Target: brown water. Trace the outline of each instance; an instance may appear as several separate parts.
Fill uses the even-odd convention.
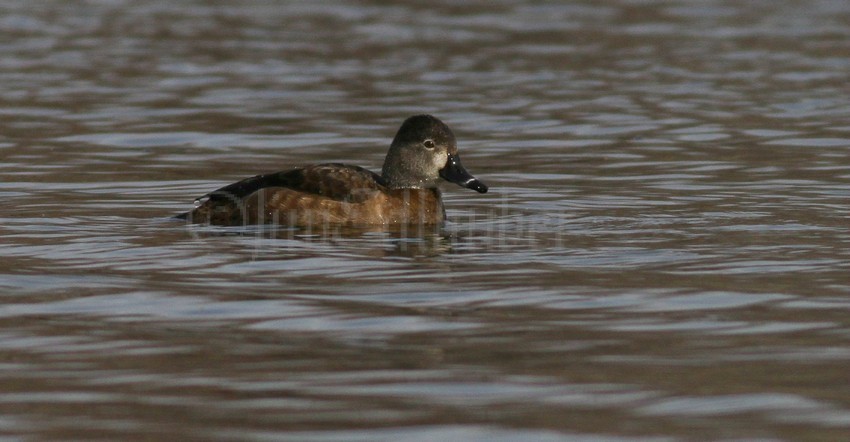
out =
[[[845,1],[578,1],[565,5],[518,1],[446,3],[145,1],[35,2],[21,0],[0,6],[0,243],[0,436],[46,439],[459,440],[843,440],[850,432],[850,231],[847,208],[850,199],[850,5]],[[342,161],[378,170],[390,139],[404,117],[432,112],[454,127],[466,167],[492,188],[486,195],[446,185],[449,222],[440,233],[346,232],[328,237],[289,230],[211,228],[170,222],[165,218],[192,207],[192,199],[239,178],[308,163]]]

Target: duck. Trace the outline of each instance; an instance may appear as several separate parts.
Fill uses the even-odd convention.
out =
[[[334,225],[345,226],[366,226],[433,225],[445,223],[446,215],[438,183],[445,181],[482,193],[488,192],[488,186],[469,173],[461,163],[454,132],[443,122],[430,114],[409,116],[401,125],[391,143],[380,174],[358,166],[338,163],[316,164],[273,173],[257,175],[220,188],[195,200],[195,208],[176,217],[190,223],[226,226],[241,226],[267,224],[291,226]]]

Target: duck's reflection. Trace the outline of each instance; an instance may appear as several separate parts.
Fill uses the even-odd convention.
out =
[[[395,256],[406,257],[429,257],[452,253],[454,243],[458,240],[458,236],[447,231],[440,225],[421,224],[417,225],[383,226],[340,226],[336,225],[293,227],[270,225],[231,227],[201,226],[193,224],[188,231],[193,238],[200,240],[226,236],[236,236],[252,247],[263,250],[264,254],[278,250],[299,251],[306,252],[308,248],[318,252],[325,246],[333,246],[336,250],[371,257]]]

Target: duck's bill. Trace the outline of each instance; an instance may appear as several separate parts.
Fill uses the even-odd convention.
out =
[[[449,153],[446,165],[439,172],[441,177],[445,180],[476,191],[480,193],[487,193],[488,187],[469,173],[463,166],[458,155]]]

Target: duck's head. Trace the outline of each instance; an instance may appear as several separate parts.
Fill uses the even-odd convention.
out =
[[[482,193],[487,192],[488,187],[465,170],[458,155],[455,136],[449,127],[438,119],[430,115],[417,115],[409,118],[402,124],[393,140],[382,169],[382,177],[389,188],[423,188],[436,187],[439,178]]]

